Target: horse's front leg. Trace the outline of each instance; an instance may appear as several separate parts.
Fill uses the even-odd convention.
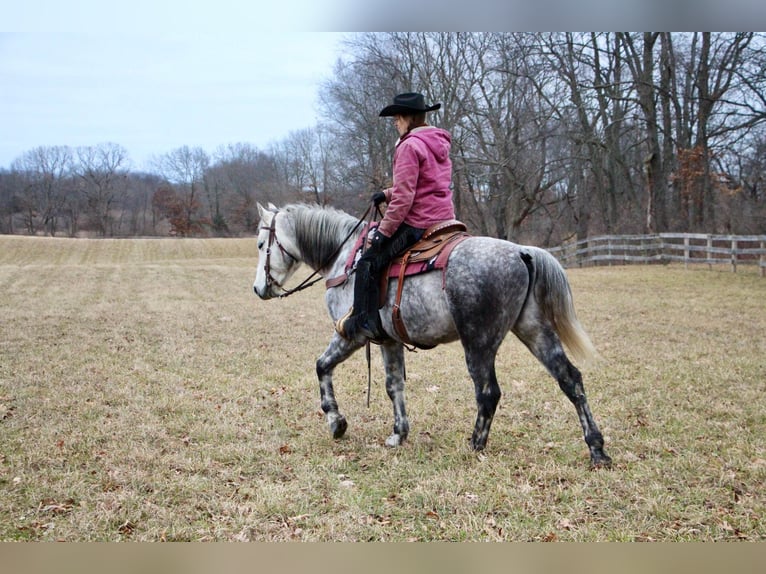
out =
[[[333,388],[332,376],[336,366],[344,361],[362,345],[345,340],[336,333],[325,351],[318,359],[316,363],[316,371],[319,382],[321,407],[326,416],[327,423],[334,438],[339,439],[345,434],[347,427],[347,422],[345,418],[339,411]]]
[[[396,342],[388,342],[381,346],[386,376],[386,391],[393,404],[394,419],[393,432],[386,440],[385,444],[390,447],[397,447],[407,438],[409,431],[409,424],[406,412],[404,391],[405,381],[405,374],[403,344]]]

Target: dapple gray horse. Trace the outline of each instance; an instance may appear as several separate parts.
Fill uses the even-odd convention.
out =
[[[506,334],[511,331],[521,340],[556,380],[577,411],[593,466],[609,466],[612,460],[604,451],[603,437],[590,411],[580,373],[567,357],[561,342],[575,355],[587,356],[593,353],[592,344],[576,318],[570,288],[564,271],[556,259],[544,250],[487,237],[471,237],[458,244],[450,254],[446,271],[437,270],[406,278],[400,308],[409,338],[416,346],[429,347],[458,340],[462,342],[468,371],[474,383],[478,412],[471,440],[472,449],[484,450],[501,392],[495,374],[495,356]],[[333,208],[292,203],[280,209],[258,205],[260,216],[258,240],[259,260],[254,286],[255,293],[263,300],[291,293],[283,286],[303,261],[325,280],[341,275],[361,229],[357,218]],[[385,440],[388,446],[398,446],[407,438],[409,430],[404,394],[404,347],[392,324],[392,308],[397,279],[392,279],[385,304],[380,311],[383,327],[390,338],[380,344],[386,376],[386,391],[393,404],[394,418],[393,433]],[[346,418],[340,413],[334,394],[332,377],[334,368],[366,344],[364,340],[348,341],[335,332],[328,347],[316,362],[322,408],[333,437],[342,438],[347,428]],[[334,322],[345,313],[353,303],[353,272],[347,282],[327,290],[325,295],[328,312]]]

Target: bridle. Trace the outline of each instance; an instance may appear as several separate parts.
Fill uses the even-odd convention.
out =
[[[266,259],[264,265],[264,270],[266,277],[266,286],[269,291],[274,284],[283,291],[277,297],[282,298],[312,286],[323,278],[319,275],[319,271],[333,260],[338,254],[345,244],[365,220],[367,216],[372,210],[372,203],[359,219],[354,227],[327,260],[297,286],[291,289],[285,289],[282,284],[273,277],[271,273],[271,264],[270,262],[272,247],[275,243],[282,254],[297,262],[300,260],[288,252],[278,239],[276,233],[276,217],[280,212],[275,209],[270,225],[261,229],[269,231],[268,242],[266,252]]]
[[[285,290],[282,284],[274,278],[271,272],[271,257],[272,247],[275,243],[283,255],[293,260],[293,262],[298,262],[298,258],[289,253],[276,236],[276,217],[280,211],[275,211],[270,224],[268,227],[261,227],[269,232],[264,269],[266,277],[266,286],[269,291],[274,284],[284,292],[278,296],[282,297],[285,296],[296,290]]]

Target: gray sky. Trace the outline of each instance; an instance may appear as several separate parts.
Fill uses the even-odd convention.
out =
[[[58,145],[78,146],[112,142],[126,147],[135,168],[145,169],[150,158],[184,145],[201,147],[211,153],[220,145],[248,142],[262,149],[298,130],[316,125],[318,84],[331,77],[334,62],[342,55],[341,34],[329,30],[365,31],[407,29],[455,30],[624,29],[748,29],[764,24],[764,3],[758,0],[580,0],[506,0],[477,0],[467,3],[457,0],[271,0],[26,0],[3,3],[2,20],[0,35],[0,168],[6,168],[20,155],[36,147]]]
[[[257,31],[249,35],[238,29],[231,33],[190,33],[96,34],[79,31],[0,34],[0,167],[10,167],[11,162],[26,151],[39,146],[65,145],[78,146],[112,142],[126,147],[135,168],[142,169],[153,155],[165,153],[183,145],[198,146],[211,153],[220,145],[246,141],[264,150],[270,143],[284,139],[292,131],[314,126],[317,122],[317,97],[321,81],[331,78],[333,66],[340,55],[341,34],[322,32],[275,32]]]

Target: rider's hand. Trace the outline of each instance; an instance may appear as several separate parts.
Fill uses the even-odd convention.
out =
[[[375,206],[379,206],[382,203],[386,201],[386,196],[384,192],[383,191],[379,191],[375,193],[374,193],[372,197],[372,201],[374,202]]]
[[[383,244],[388,238],[376,228],[371,234],[372,235],[368,236],[369,246],[376,249],[380,248]]]

